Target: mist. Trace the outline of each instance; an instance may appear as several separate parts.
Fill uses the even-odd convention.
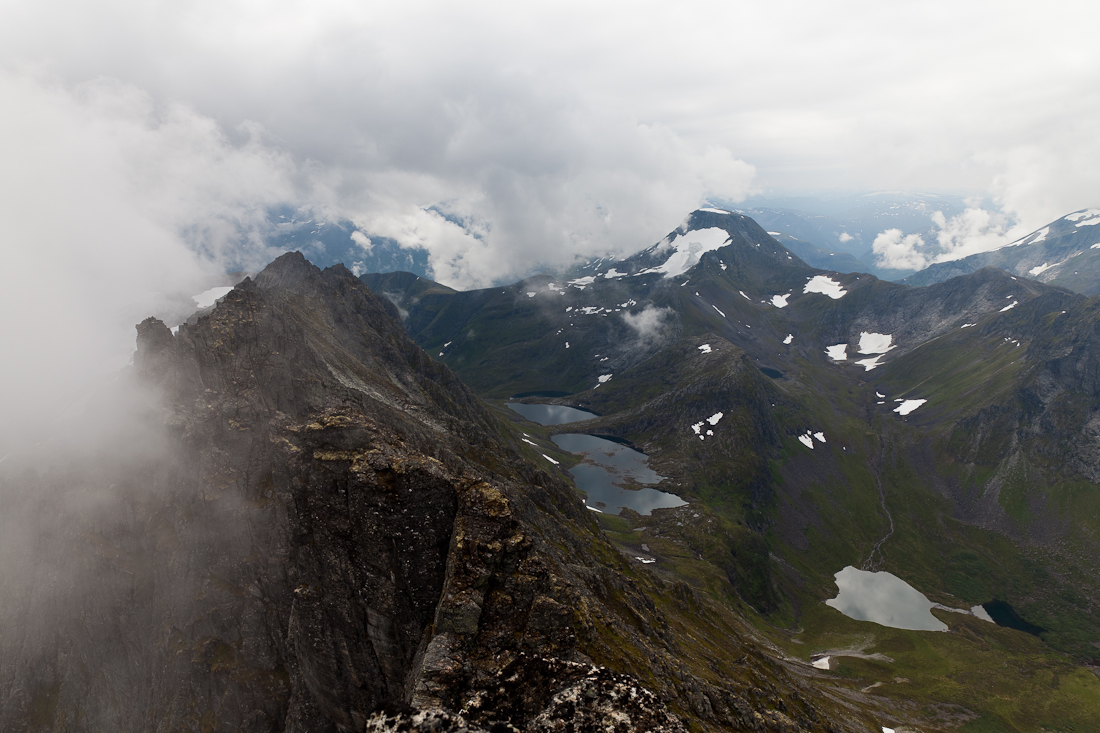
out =
[[[287,161],[251,135],[242,142],[230,142],[215,123],[183,105],[158,105],[142,90],[105,79],[71,88],[0,72],[0,91],[9,111],[0,121],[0,140],[6,164],[0,169],[0,232],[6,261],[0,271],[0,302],[6,358],[0,372],[0,458],[17,444],[40,442],[73,405],[128,364],[134,351],[135,323],[152,314],[178,324],[196,308],[190,297],[224,281],[227,265],[261,266],[269,257],[259,233],[264,223],[262,206],[289,197],[291,171]]]

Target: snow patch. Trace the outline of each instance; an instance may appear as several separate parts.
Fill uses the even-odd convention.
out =
[[[624,273],[618,272],[613,266],[603,276],[605,279],[609,279],[626,276],[629,273]]]
[[[1040,230],[1039,230],[1005,246],[1010,247],[1036,244],[1046,240],[1050,227],[1048,226]]]
[[[592,284],[595,280],[597,276],[588,276],[579,278],[569,281],[569,284],[573,286],[583,290],[585,286]]]
[[[1049,269],[1053,266],[1045,262],[1043,265],[1040,265],[1030,269],[1028,273],[1030,276],[1034,277]]]
[[[1089,209],[1073,213],[1064,217],[1064,219],[1077,222],[1076,227],[1088,225],[1100,224],[1100,210],[1096,209]]]
[[[782,343],[786,345],[789,345],[793,340],[793,334],[788,334],[788,336],[784,339]]]
[[[928,401],[924,399],[920,399],[916,400],[903,400],[900,405],[893,410],[903,416],[907,415]]]
[[[533,298],[536,294],[536,292],[527,291],[526,294],[529,298]]]
[[[798,440],[812,450],[814,447],[812,438],[809,432],[798,436]]]
[[[555,465],[561,465],[558,463],[560,462],[555,460],[544,454],[542,454],[544,458],[550,462]]]
[[[650,269],[650,271],[664,273],[665,278],[681,275],[698,263],[704,253],[718,249],[728,243],[731,239],[730,235],[721,228],[714,227],[692,231],[682,235],[677,234],[674,239],[665,239],[657,247],[657,252],[672,248],[672,253],[662,265]]]
[[[980,605],[977,605],[972,607],[970,611],[973,616],[988,622],[995,623],[984,607]]]
[[[607,374],[605,375],[601,375],[598,377],[598,381],[601,385],[607,382],[612,378],[613,374]]]
[[[744,293],[743,291],[739,291],[739,294],[747,300],[750,300],[751,303],[751,298]]]
[[[712,349],[710,344],[704,344],[698,347],[701,352],[705,354],[707,353],[711,353]]]
[[[826,352],[829,358],[835,361],[842,361],[846,359],[846,352],[847,344],[842,343],[827,347]]]
[[[774,306],[778,308],[783,308],[788,305],[787,300],[791,295],[791,293],[784,295],[774,295],[771,301]]]
[[[712,309],[713,307],[718,313],[724,317],[727,315],[719,309],[718,310],[717,306],[712,305]]]
[[[727,215],[731,212],[715,208],[702,208],[697,211],[710,213],[723,214]]]
[[[827,656],[812,662],[812,666],[817,669],[826,670],[830,669],[829,663],[830,657]]]
[[[813,434],[813,437],[822,443],[827,443],[823,432],[817,432]]]
[[[965,323],[959,328],[965,328],[972,327],[976,325],[975,323]]]
[[[859,344],[859,352],[863,354],[884,354],[897,346],[892,345],[892,335],[869,332],[861,332]]]
[[[811,278],[807,283],[804,289],[803,293],[819,293],[824,294],[833,299],[840,299],[848,292],[842,288],[840,283],[824,275],[818,275]]]
[[[1000,308],[1000,312],[1004,312],[1009,310],[1014,307],[1019,303],[1015,299],[1012,303],[1005,307],[1001,309]]]
[[[722,418],[725,414],[721,412],[717,412],[706,420],[711,426],[715,426]]]
[[[879,354],[873,357],[856,361],[855,364],[859,365],[864,367],[867,372],[881,365],[879,360],[883,358],[883,354]]]

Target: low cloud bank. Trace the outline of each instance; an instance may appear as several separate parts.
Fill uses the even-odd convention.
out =
[[[264,143],[259,129],[243,127],[238,141],[230,140],[213,121],[182,105],[158,105],[135,87],[103,80],[70,88],[26,76],[0,72],[0,95],[7,111],[0,119],[0,147],[5,164],[0,169],[0,238],[4,243],[4,263],[0,270],[0,307],[3,311],[5,358],[0,370],[0,459],[16,440],[40,440],[42,432],[102,379],[128,362],[135,344],[134,325],[150,314],[183,319],[195,307],[189,297],[221,282],[227,267],[256,266],[269,258],[262,236],[267,206],[291,196],[290,163]]]

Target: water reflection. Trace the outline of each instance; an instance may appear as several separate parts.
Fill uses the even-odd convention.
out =
[[[526,418],[541,425],[556,425],[570,423],[597,417],[595,413],[567,406],[542,404],[508,403],[508,407]]]
[[[826,600],[826,603],[853,619],[871,621],[886,626],[899,629],[944,631],[949,627],[930,613],[933,603],[906,582],[888,572],[867,572],[848,566],[834,575],[839,591],[837,598]]]
[[[585,461],[569,469],[578,488],[587,493],[587,505],[611,514],[619,514],[625,506],[643,515],[649,515],[653,509],[683,506],[686,502],[672,494],[647,487],[630,489],[625,487],[659,483],[663,478],[648,467],[647,456],[627,446],[594,436],[581,434],[560,434],[552,437],[553,442],[566,451],[584,456]]]

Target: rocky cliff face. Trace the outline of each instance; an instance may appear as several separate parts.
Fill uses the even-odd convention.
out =
[[[6,569],[0,577],[0,728],[5,730],[132,731],[351,731],[382,724],[375,711],[410,704],[419,709],[461,711],[476,725],[547,729],[574,718],[593,730],[678,730],[677,713],[707,728],[775,730],[867,730],[875,703],[816,689],[805,670],[765,655],[729,611],[680,586],[670,586],[637,571],[603,539],[569,484],[526,463],[511,446],[514,439],[447,368],[431,360],[405,336],[394,310],[340,266],[321,271],[292,253],[236,288],[210,313],[174,335],[155,318],[140,324],[132,378],[103,402],[134,394],[135,407],[110,425],[93,420],[63,454],[38,453],[10,460],[2,479],[6,529],[25,524],[22,540],[5,544]]]

